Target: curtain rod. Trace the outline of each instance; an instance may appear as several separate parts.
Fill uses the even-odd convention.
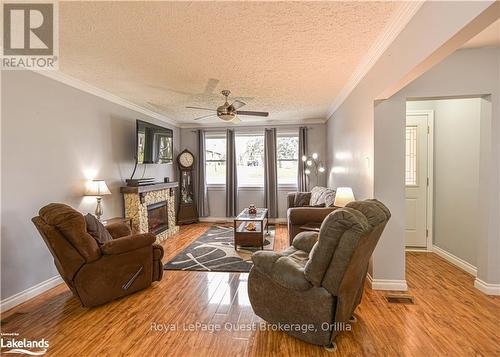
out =
[[[203,128],[190,130],[194,133],[201,129],[207,131],[207,132],[214,131],[214,132],[219,131],[224,131],[228,129],[233,129],[229,127],[220,128],[216,128],[208,127],[204,129]],[[270,127],[258,127],[246,126],[248,127],[244,127],[234,128],[235,129],[253,129],[251,128],[261,129],[263,130]],[[312,130],[314,130],[314,127],[307,127],[307,129]],[[278,126],[280,127],[272,127],[278,129],[280,128],[283,128],[283,126]],[[294,128],[288,128],[288,130],[292,129],[296,129]],[[302,126],[296,128],[297,130]]]

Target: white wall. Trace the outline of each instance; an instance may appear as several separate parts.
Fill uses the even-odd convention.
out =
[[[3,299],[57,275],[52,257],[31,221],[41,207],[51,202],[64,202],[83,212],[94,212],[96,199],[82,197],[85,181],[92,176],[106,180],[113,195],[103,197],[104,218],[122,216],[122,199],[119,188],[132,173],[135,147],[135,119],[141,119],[172,128],[174,132],[174,152],[178,153],[179,141],[179,130],[159,121],[94,96],[35,73],[27,71],[2,71],[2,119],[1,144],[2,148],[1,173],[2,177],[1,198],[1,298]],[[175,171],[172,165],[148,165],[145,175],[160,179],[166,176],[175,177]],[[142,175],[143,169],[140,164],[136,175]]]
[[[326,149],[325,124],[313,124],[308,126],[308,147],[309,153],[318,152],[320,160],[326,161]],[[210,218],[221,218],[225,217],[225,187],[208,187],[208,196],[210,211]],[[239,188],[238,211],[253,203],[259,206],[264,206],[264,193],[263,188]],[[196,134],[194,129],[180,129],[181,145],[181,151],[187,148],[196,155],[197,151]],[[287,202],[287,192],[296,191],[296,187],[282,187],[278,189],[278,218],[286,218]],[[237,132],[247,132],[264,131],[264,127],[243,127],[239,126],[234,130]],[[277,126],[277,132],[283,131],[288,133],[292,130],[298,130],[300,125],[294,126],[287,125],[285,126]],[[326,173],[319,174],[319,185],[325,185],[326,181]],[[312,181],[313,186],[317,184],[315,177]],[[215,129],[207,129],[212,131]]]
[[[480,230],[479,203],[480,122],[481,116],[481,98],[463,98],[457,99],[414,101],[408,101],[406,106],[407,111],[416,110],[434,110],[434,171],[433,244],[471,264],[476,267],[478,236]]]
[[[442,97],[484,96],[480,103],[480,116],[479,198],[478,230],[475,234],[476,240],[476,263],[479,279],[489,284],[500,284],[500,225],[499,194],[500,180],[499,176],[500,158],[500,49],[495,48],[467,49],[458,51],[411,83],[391,98],[376,105],[375,114],[375,192],[397,192],[388,201],[404,210],[404,182],[402,174],[404,170],[404,130],[405,104],[407,99]],[[394,242],[402,242],[404,235],[404,216],[399,214],[391,219],[394,225],[389,238]],[[467,214],[456,220],[471,220],[471,215]],[[377,170],[391,165],[391,171]]]
[[[374,107],[375,101],[380,98],[388,88],[393,88],[417,68],[421,70],[424,62],[437,53],[442,53],[441,48],[445,44],[491,5],[493,1],[471,2],[425,2],[411,20],[327,122],[328,185],[333,187],[346,185],[352,187],[355,195],[360,199],[376,197],[386,204],[392,212],[392,216],[373,255],[371,275],[376,280],[389,283],[396,282],[401,289],[405,289],[405,263],[403,231],[404,227],[404,171],[398,171],[398,167],[404,164],[404,142],[403,138],[404,122],[399,121],[397,126],[388,118],[383,115],[376,117],[379,123],[375,123],[375,112],[398,110],[405,113],[405,103],[382,103]],[[391,159],[377,162],[377,156]],[[400,138],[395,142],[385,140],[394,137]],[[473,34],[468,37],[461,38],[465,43]],[[382,186],[376,182],[388,183]]]

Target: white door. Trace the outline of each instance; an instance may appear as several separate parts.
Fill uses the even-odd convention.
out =
[[[405,192],[406,225],[405,230],[405,241],[407,247],[416,247],[423,248],[427,247],[428,228],[427,215],[427,208],[429,177],[428,166],[429,138],[430,129],[429,114],[425,113],[414,113],[408,112],[406,120],[406,154],[405,183],[406,187]]]

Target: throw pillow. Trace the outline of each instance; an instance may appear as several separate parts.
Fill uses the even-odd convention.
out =
[[[324,198],[326,207],[332,207],[334,204],[336,191],[334,190],[328,189],[325,193]]]
[[[311,194],[310,192],[297,192],[295,195],[294,203],[294,207],[301,207],[308,206],[310,202]]]
[[[87,232],[97,241],[98,245],[102,245],[108,241],[112,241],[113,239],[111,235],[104,226],[96,217],[91,214],[87,214],[85,217]]]
[[[333,206],[334,201],[335,197],[335,190],[330,189],[325,187],[316,186],[311,190],[311,194],[310,205],[316,207],[329,207]]]
[[[310,203],[308,203],[312,206],[318,206],[324,204],[324,200],[322,203],[321,198],[326,188],[318,186],[316,186],[312,188],[311,193]]]

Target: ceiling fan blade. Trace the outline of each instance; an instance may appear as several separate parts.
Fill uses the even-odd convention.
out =
[[[269,115],[269,113],[267,112],[249,111],[237,111],[236,113],[239,115],[246,115],[255,116],[268,117]]]
[[[236,115],[231,121],[231,123],[235,124],[239,124],[241,121]]]
[[[216,111],[218,110],[208,108],[200,107],[190,106],[186,106],[186,108],[191,109],[198,109],[205,110]]]
[[[236,100],[230,105],[236,110],[244,106],[245,105],[247,104],[239,100]]]
[[[211,117],[215,117],[218,115],[216,114],[209,114],[211,115],[207,115],[195,118],[192,120],[196,120],[205,119]]]

